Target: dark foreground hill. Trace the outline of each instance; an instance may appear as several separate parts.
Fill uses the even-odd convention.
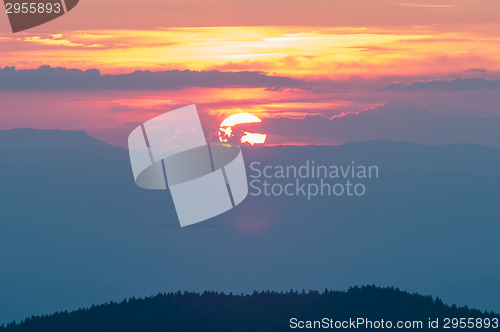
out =
[[[312,324],[316,321],[333,326],[345,322],[361,320],[356,328],[374,328],[379,324],[384,324],[385,328],[397,328],[397,324],[407,324],[415,329],[427,329],[430,320],[439,322],[439,329],[443,328],[447,318],[461,318],[492,327],[497,324],[499,315],[462,307],[445,305],[440,299],[404,292],[394,288],[381,288],[373,286],[351,288],[346,292],[325,290],[321,295],[318,291],[277,293],[273,292],[255,292],[251,295],[236,295],[213,292],[197,293],[177,293],[161,294],[143,299],[135,299],[125,300],[120,303],[113,302],[71,312],[62,312],[47,316],[38,316],[30,318],[18,324],[12,323],[5,327],[1,327],[0,331],[35,331],[39,332],[80,331],[106,332],[111,331],[140,331],[144,332],[157,331],[284,331]]]

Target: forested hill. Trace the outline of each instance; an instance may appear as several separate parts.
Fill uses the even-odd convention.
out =
[[[271,292],[255,292],[251,295],[236,295],[213,292],[197,293],[177,293],[161,294],[143,299],[130,299],[117,303],[113,302],[71,312],[62,312],[45,316],[32,317],[20,323],[12,323],[5,327],[1,327],[0,331],[48,331],[53,332],[64,331],[79,332],[140,331],[144,332],[157,331],[284,331],[291,330],[291,319],[296,318],[292,324],[298,327],[299,321],[319,321],[325,318],[342,321],[359,318],[364,318],[373,322],[381,320],[392,321],[394,325],[399,321],[422,321],[425,329],[429,318],[434,319],[439,318],[442,328],[444,323],[444,318],[484,318],[484,322],[494,322],[500,315],[484,312],[466,307],[448,306],[439,299],[401,291],[396,288],[381,288],[372,286],[350,288],[347,292],[326,290],[322,293],[316,291],[279,293]]]

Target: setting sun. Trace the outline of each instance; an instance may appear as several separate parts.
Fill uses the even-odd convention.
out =
[[[219,138],[221,142],[227,142],[231,140],[239,140],[240,143],[248,143],[252,145],[257,144],[261,144],[265,143],[267,136],[266,134],[256,133],[252,133],[245,131],[235,132],[233,127],[240,124],[260,123],[262,120],[254,115],[247,113],[238,113],[230,116],[223,121],[220,126],[219,131]]]

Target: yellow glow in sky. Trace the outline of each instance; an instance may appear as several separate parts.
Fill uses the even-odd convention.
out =
[[[315,78],[340,78],[352,76],[373,77],[385,75],[418,75],[424,72],[428,75],[456,72],[471,68],[487,67],[491,70],[500,70],[500,61],[496,55],[500,53],[500,36],[490,31],[500,31],[499,27],[480,27],[476,25],[468,29],[462,26],[458,29],[438,27],[417,27],[400,31],[369,28],[273,27],[171,28],[152,30],[123,30],[77,31],[60,34],[49,33],[33,35],[29,33],[0,35],[0,67],[15,65],[19,68],[36,68],[41,65],[47,65],[81,69],[98,68],[104,73],[127,73],[136,70],[188,70],[259,71],[274,75]]]

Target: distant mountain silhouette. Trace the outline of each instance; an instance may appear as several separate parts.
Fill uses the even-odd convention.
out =
[[[440,299],[404,292],[394,288],[381,288],[373,286],[351,288],[346,292],[325,290],[322,294],[317,291],[299,292],[293,291],[284,293],[268,292],[255,292],[251,295],[237,295],[214,292],[194,293],[165,293],[143,299],[132,299],[109,303],[68,313],[67,311],[50,315],[31,317],[18,324],[12,322],[5,327],[0,327],[0,331],[31,332],[85,332],[89,331],[100,332],[119,331],[123,332],[190,331],[288,331],[300,321],[322,321],[325,317],[328,324],[362,318],[366,322],[360,322],[359,328],[366,328],[378,321],[389,321],[394,327],[400,322],[411,324],[422,324],[420,329],[427,330],[429,319],[434,320],[439,319],[439,330],[444,330],[445,318],[480,318],[499,319],[500,315],[462,307],[445,305]]]
[[[425,146],[407,143],[365,142],[336,146],[276,147],[250,147],[243,150],[246,164],[258,161],[265,165],[301,165],[308,159],[320,164],[348,165],[354,160],[358,164],[379,165],[380,179],[366,181],[367,193],[362,197],[325,197],[308,200],[302,197],[249,197],[239,206],[229,212],[195,226],[181,229],[168,192],[143,190],[134,184],[127,150],[106,145],[81,132],[30,130],[0,131],[0,267],[0,323],[63,310],[72,310],[111,300],[150,295],[160,292],[219,290],[228,293],[251,293],[255,288],[282,291],[293,289],[346,289],[354,285],[372,284],[401,287],[410,291],[439,296],[445,302],[499,312],[500,244],[500,210],[498,190],[500,186],[500,150],[474,145]]]
[[[0,149],[25,148],[55,148],[78,147],[89,147],[102,148],[107,147],[107,144],[90,136],[85,131],[73,131],[51,130],[40,130],[25,128],[21,129],[16,129],[0,131]]]

